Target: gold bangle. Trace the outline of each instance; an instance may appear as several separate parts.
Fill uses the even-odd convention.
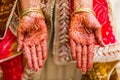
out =
[[[94,11],[92,9],[86,8],[80,8],[76,10],[71,14],[74,15],[75,13],[82,12],[87,12],[93,14],[95,16],[96,16]]]
[[[20,17],[21,18],[28,13],[35,12],[40,13],[40,15],[43,19],[44,17],[43,12],[39,9],[31,8],[26,9],[22,10]]]

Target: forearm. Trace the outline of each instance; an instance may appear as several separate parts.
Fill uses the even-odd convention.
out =
[[[74,10],[76,10],[82,7],[84,8],[88,8],[92,9],[93,5],[93,0],[74,0]]]
[[[22,10],[23,9],[31,8],[32,7],[33,8],[40,9],[40,6],[41,0],[20,0]]]

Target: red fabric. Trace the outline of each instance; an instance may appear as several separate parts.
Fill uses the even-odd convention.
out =
[[[16,41],[16,37],[12,34],[10,30],[8,28],[6,35],[4,39],[0,41],[0,59],[3,59],[8,57],[11,56],[11,52],[13,51],[10,51],[11,45]]]
[[[21,80],[21,76],[23,72],[22,58],[22,55],[18,56],[14,58],[9,60],[2,63],[0,63],[1,68],[3,72],[3,80]]]
[[[14,58],[1,63],[0,62],[0,66],[3,72],[3,80],[21,80],[21,76],[23,72],[22,55],[20,55]],[[4,59],[9,57],[15,54],[16,53],[17,55],[16,48],[17,44],[15,47],[16,41],[16,37],[12,34],[10,30],[8,28],[6,35],[4,39],[0,41],[0,59]]]
[[[112,26],[110,25],[111,23],[109,19],[108,13],[109,15],[108,10],[108,5],[106,1],[107,0],[93,0],[93,10],[95,11],[96,15],[96,17],[102,26],[102,37],[105,44],[115,43],[116,40],[114,34],[113,36]],[[74,0],[70,0],[72,1],[72,11],[75,11],[73,10],[74,6]]]
[[[95,11],[96,15],[96,17],[102,26],[102,34],[103,40],[105,44],[115,43],[116,40],[114,34],[113,36],[112,26],[110,25],[111,23],[109,19],[108,13],[109,15],[108,10],[108,5],[106,1],[107,0],[93,0],[93,10]]]

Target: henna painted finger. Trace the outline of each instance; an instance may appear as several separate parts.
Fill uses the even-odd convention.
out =
[[[88,56],[87,60],[88,58],[87,62],[88,60],[87,67],[88,70],[92,68],[93,64],[94,51],[94,46],[96,45],[92,44],[88,46],[88,55],[86,56]]]
[[[39,69],[37,56],[35,45],[32,45],[31,50],[32,57],[33,63],[33,67],[36,72],[38,69]]]
[[[101,28],[99,28],[95,30],[95,34],[96,40],[98,43],[100,45],[104,47],[105,45],[102,39],[102,37]]]
[[[81,56],[82,58],[81,53],[82,55],[81,51],[82,53],[82,48],[81,44],[77,44],[76,53],[77,51],[77,68],[80,69],[81,69]]]
[[[82,73],[85,74],[87,70],[87,47],[88,46],[84,45],[82,47],[82,63],[81,61],[82,65],[81,63],[82,69]]]
[[[40,69],[43,65],[42,56],[42,51],[40,43],[37,45],[37,50],[38,62]]]
[[[75,40],[74,42],[71,38],[70,40],[71,52],[73,60],[74,60],[78,59],[76,57],[76,45]]]
[[[45,40],[41,41],[42,54],[42,58],[44,61],[47,57],[47,52],[48,54],[47,47],[47,40]]]
[[[24,48],[23,49],[24,55],[27,61],[27,64],[29,68],[32,68],[33,64],[32,66],[32,62],[31,53],[29,47],[24,44]]]
[[[17,38],[18,46],[17,51],[18,53],[21,49],[22,51],[23,46],[23,42],[24,36],[22,31],[21,28],[18,28],[18,34],[17,32],[18,40]],[[19,25],[19,27],[20,27],[20,26]]]

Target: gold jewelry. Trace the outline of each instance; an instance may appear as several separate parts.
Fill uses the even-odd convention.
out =
[[[74,15],[75,13],[82,12],[87,12],[93,14],[95,17],[95,13],[92,9],[88,8],[80,8],[76,10],[71,14]]]
[[[39,9],[31,8],[26,9],[22,10],[20,17],[21,18],[28,13],[35,12],[40,13],[40,15],[43,19],[44,17],[43,12]]]

